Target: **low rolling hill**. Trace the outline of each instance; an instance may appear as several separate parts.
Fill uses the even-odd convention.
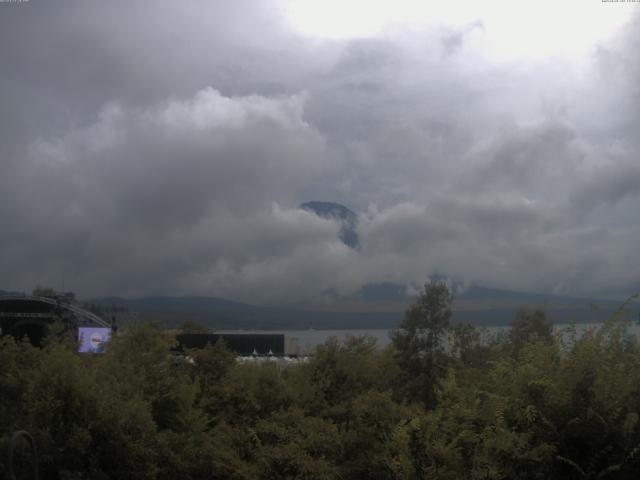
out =
[[[112,297],[91,300],[97,307],[137,313],[128,317],[159,322],[168,327],[175,327],[185,320],[195,321],[214,329],[262,329],[266,330],[287,329],[384,329],[396,327],[402,319],[404,310],[413,300],[392,284],[376,288],[370,288],[359,295],[347,298],[338,299],[330,305],[319,305],[310,303],[285,306],[259,306],[211,297],[151,297],[131,299]],[[596,301],[589,299],[515,292],[477,287],[471,287],[454,295],[453,321],[481,326],[507,325],[520,308],[544,308],[554,323],[565,323],[569,321],[583,323],[604,321],[618,309],[622,302],[614,301]],[[626,310],[627,317],[634,320],[638,318],[640,308],[633,302]]]

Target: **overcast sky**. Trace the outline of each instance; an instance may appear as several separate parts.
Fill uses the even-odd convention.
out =
[[[328,290],[349,296],[366,284],[387,281],[416,286],[434,272],[473,284],[524,291],[586,295],[640,292],[640,3],[616,4],[599,0],[434,2],[260,0],[206,1],[32,1],[0,4],[0,289],[31,290],[37,283],[75,290],[80,296],[209,295],[264,304],[322,299]],[[340,225],[297,208],[309,199],[340,202],[358,213],[361,249],[352,250],[338,240]]]

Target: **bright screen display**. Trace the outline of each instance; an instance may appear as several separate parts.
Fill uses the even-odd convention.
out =
[[[80,327],[78,332],[79,344],[79,352],[84,353],[90,352],[91,353],[103,353],[105,349],[106,343],[110,340],[111,334],[111,328],[93,327]]]

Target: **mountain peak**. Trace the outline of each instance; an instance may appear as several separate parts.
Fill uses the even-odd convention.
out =
[[[353,249],[359,248],[359,241],[356,229],[358,221],[357,214],[345,206],[334,202],[318,201],[311,201],[300,204],[300,208],[314,213],[318,216],[327,219],[338,221],[341,225],[339,237],[344,244]]]

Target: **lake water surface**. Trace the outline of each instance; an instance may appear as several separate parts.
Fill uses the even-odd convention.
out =
[[[309,329],[306,330],[219,330],[215,333],[272,334],[285,334],[285,352],[290,353],[298,353],[304,355],[312,353],[315,348],[331,338],[335,338],[342,343],[353,337],[374,337],[379,348],[383,348],[390,344],[390,336],[391,330],[383,329],[356,329],[334,330],[319,330]],[[478,327],[481,334],[481,338],[485,343],[496,336],[506,334],[509,327],[503,326]],[[578,336],[588,331],[595,331],[604,325],[601,323],[584,323],[574,325]],[[628,334],[640,336],[640,325],[633,323],[628,326]],[[567,329],[571,326],[568,324],[556,324],[553,329],[567,337]]]

